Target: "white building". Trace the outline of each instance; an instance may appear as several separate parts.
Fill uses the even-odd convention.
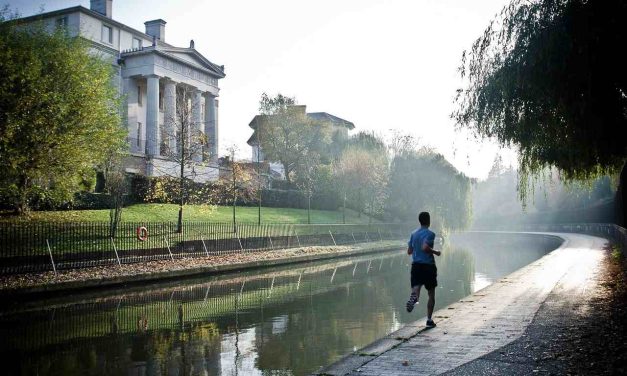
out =
[[[218,99],[219,91],[218,80],[225,77],[224,67],[214,64],[195,50],[193,40],[188,47],[176,47],[166,43],[165,34],[166,21],[159,19],[145,22],[145,33],[113,20],[112,15],[112,0],[91,0],[90,9],[78,6],[27,17],[23,21],[42,20],[51,30],[62,25],[72,35],[79,36],[90,42],[93,51],[111,63],[117,73],[114,79],[119,91],[126,98],[123,113],[128,130],[130,156],[127,160],[126,171],[149,176],[176,175],[177,165],[163,156],[164,145],[171,141],[165,136],[166,120],[175,117],[177,92],[184,88],[187,92],[191,90],[193,103],[192,124],[198,124],[198,130],[205,134],[207,141],[206,149],[195,161],[193,180],[202,181],[216,180],[218,176],[217,166],[218,136]]]

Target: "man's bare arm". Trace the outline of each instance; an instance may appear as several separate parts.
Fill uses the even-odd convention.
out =
[[[422,248],[424,252],[430,254],[434,254],[438,256],[440,256],[441,252],[434,249],[425,242],[424,241]]]
[[[413,249],[412,247],[408,247],[407,252],[408,255],[412,255],[413,253]]]

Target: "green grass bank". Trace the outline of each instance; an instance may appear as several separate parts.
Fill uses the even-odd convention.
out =
[[[55,211],[34,211],[27,217],[17,217],[8,215],[0,217],[0,221],[31,221],[54,222],[109,222],[109,210],[77,210]],[[178,205],[172,204],[136,204],[124,208],[122,215],[122,222],[176,222],[178,213]],[[219,206],[185,205],[184,210],[184,221],[232,222],[232,206]],[[307,223],[307,209],[261,207],[261,221],[265,223]],[[311,223],[343,223],[342,211],[311,210]],[[256,223],[258,219],[258,208],[238,206],[236,210],[236,221],[240,223]],[[354,211],[346,209],[346,223],[368,223],[369,219],[365,214],[360,216]]]

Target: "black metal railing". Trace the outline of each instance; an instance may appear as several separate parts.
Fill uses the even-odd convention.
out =
[[[8,274],[77,268],[189,257],[213,256],[234,253],[284,249],[309,246],[343,245],[406,238],[413,226],[402,224],[316,224],[311,225],[291,224],[238,224],[234,227],[233,223],[185,222],[180,233],[174,222],[138,223],[120,223],[115,234],[111,233],[109,224],[104,222],[62,222],[10,223],[0,223],[0,274]],[[137,233],[142,226],[147,230],[147,237],[141,241]]]

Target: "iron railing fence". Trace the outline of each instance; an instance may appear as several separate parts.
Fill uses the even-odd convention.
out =
[[[11,274],[98,266],[190,257],[214,256],[234,253],[284,249],[309,246],[345,245],[359,243],[406,238],[414,226],[409,224],[270,224],[243,224],[204,222],[184,222],[182,232],[178,231],[176,223],[164,222],[120,223],[114,236],[112,236],[109,224],[102,222],[84,222],[58,223],[49,222],[19,223],[0,223],[0,274]],[[148,233],[146,240],[140,240],[137,233],[139,227],[145,227]]]
[[[540,232],[556,232],[581,233],[603,237],[611,240],[622,247],[623,252],[627,250],[627,229],[612,223],[567,223],[565,224],[537,224],[507,225],[499,226],[496,228],[492,227],[488,230],[510,230],[517,231]]]

